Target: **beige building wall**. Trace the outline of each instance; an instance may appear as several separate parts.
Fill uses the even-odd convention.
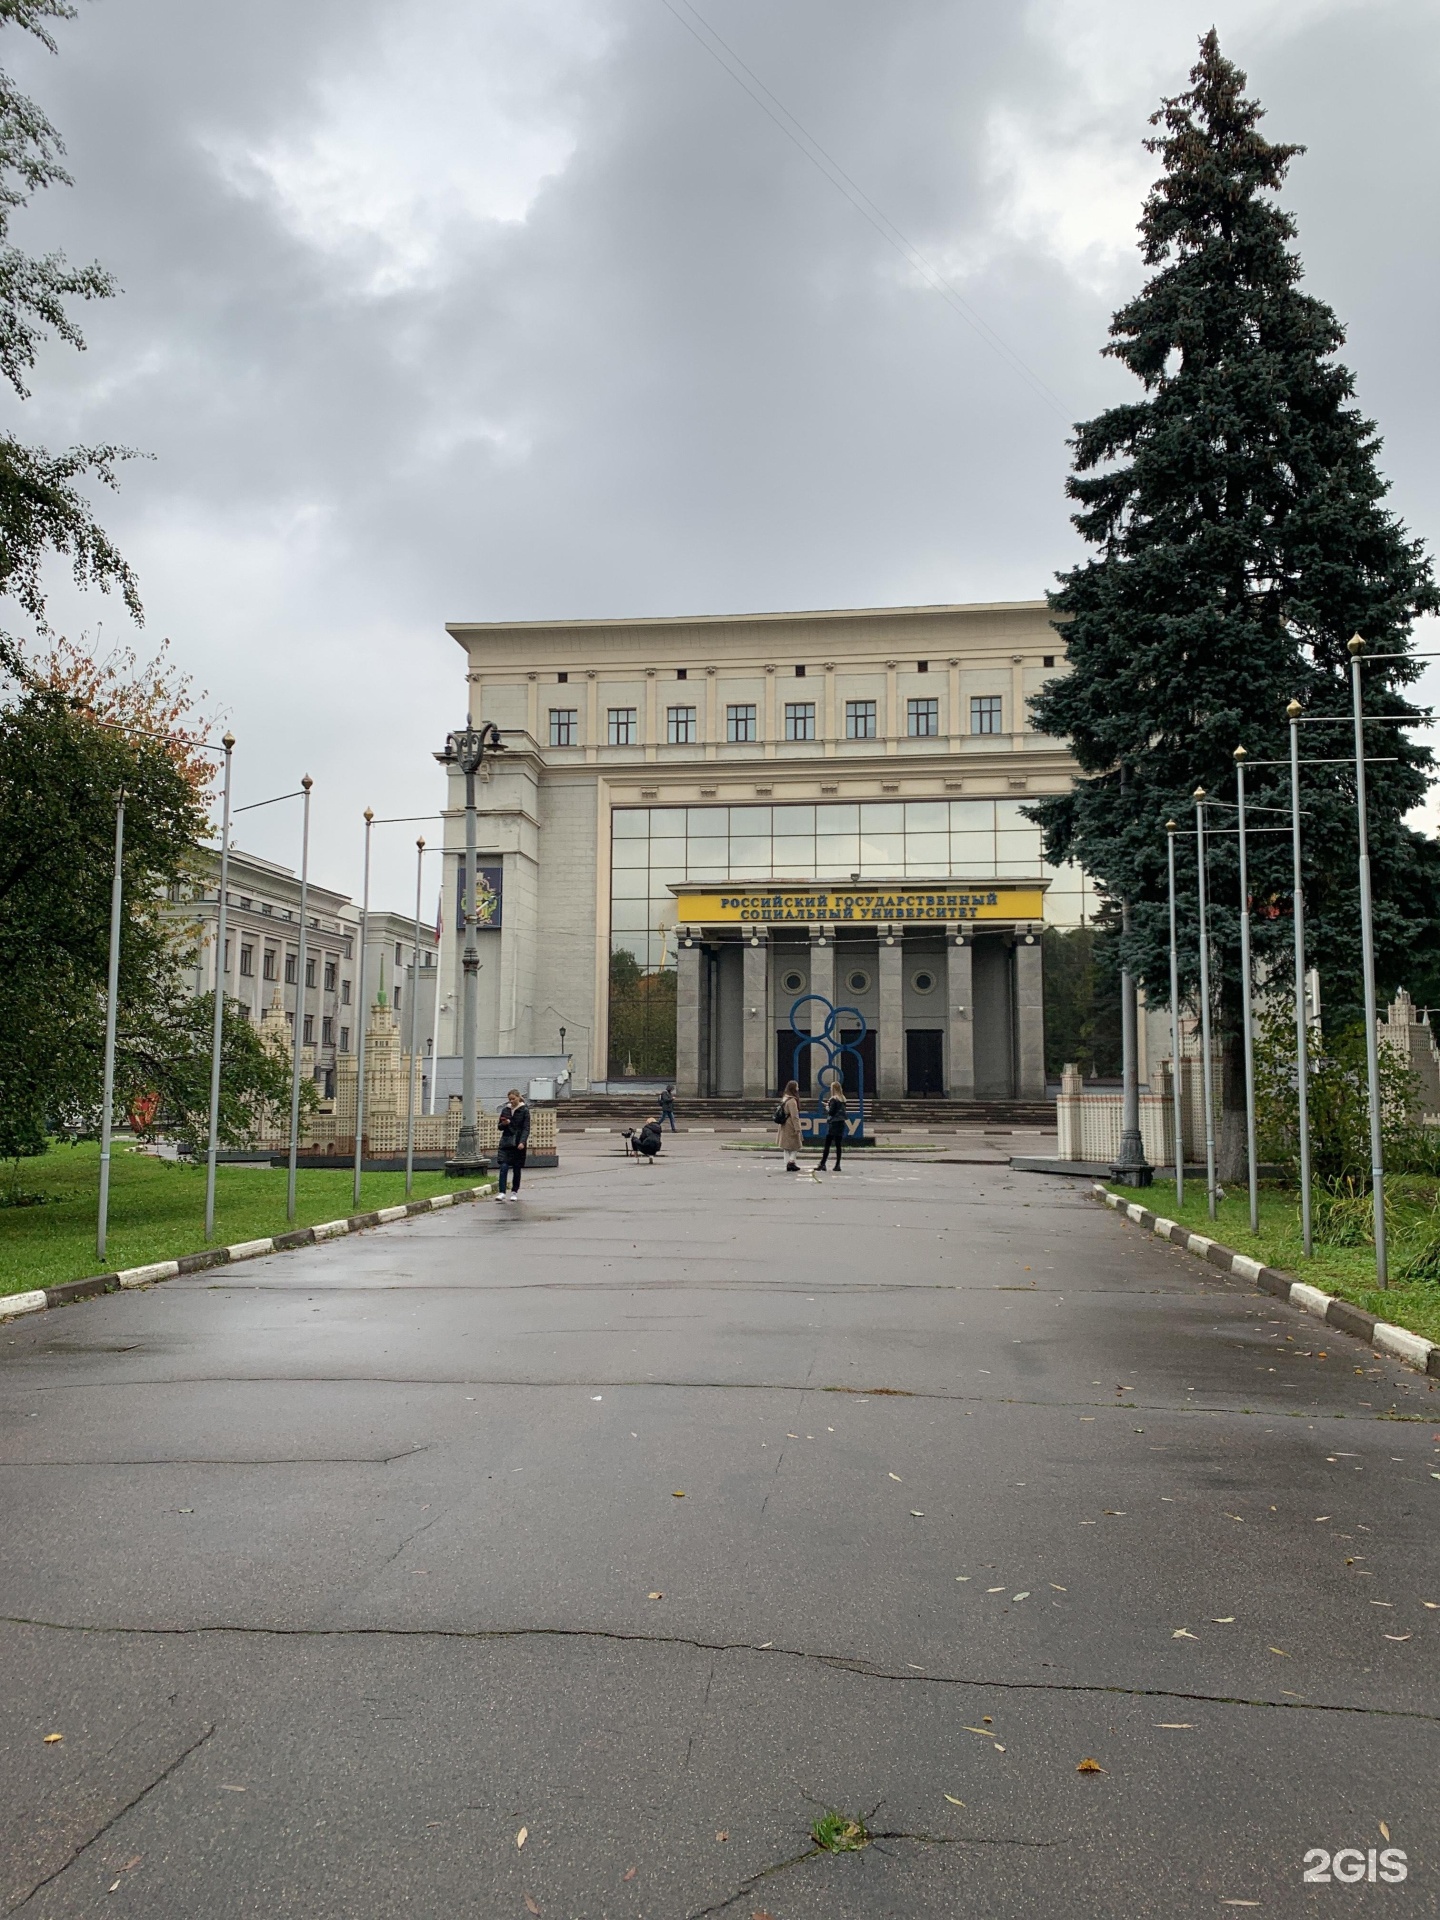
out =
[[[577,1088],[606,1076],[612,814],[614,808],[973,797],[1019,802],[1067,789],[1074,771],[1066,746],[1031,729],[1023,700],[1065,665],[1044,601],[667,619],[452,624],[448,629],[464,653],[471,715],[498,724],[507,748],[481,785],[479,843],[482,859],[504,865],[502,929],[482,936],[480,1052],[553,1051],[564,1025]],[[442,947],[440,1052],[459,1051],[458,945],[448,915],[463,838],[463,779],[452,774],[447,801],[447,925]],[[1075,915],[1081,899],[1076,876],[1056,876],[1047,897],[1047,915]],[[814,703],[814,741],[784,739],[786,703]],[[999,696],[1002,732],[972,731],[971,698]],[[938,734],[911,735],[907,717],[912,698],[938,702]],[[874,702],[874,738],[848,738],[845,708],[852,701]],[[754,707],[754,739],[728,739],[727,711]],[[670,740],[669,713],[673,707],[694,708],[693,739]],[[653,927],[650,945],[674,962],[673,928]],[[611,713],[634,714],[632,737],[614,742]],[[948,1006],[945,1025],[958,1031],[965,1015]],[[1022,1000],[1036,998],[1027,961]],[[552,736],[551,714],[574,715]]]

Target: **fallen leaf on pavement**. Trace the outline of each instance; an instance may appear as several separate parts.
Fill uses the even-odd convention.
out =
[[[1391,1634],[1385,1634],[1383,1637],[1389,1641],[1396,1642],[1408,1641],[1412,1636],[1409,1632],[1401,1635]]]
[[[716,1841],[722,1843],[727,1842],[729,1837],[728,1830],[718,1830],[715,1835]]]
[[[672,1496],[678,1499],[686,1497],[686,1496],[683,1490],[675,1490]]]
[[[1421,1604],[1429,1610],[1440,1610],[1440,1603],[1426,1601]]]
[[[1183,1638],[1194,1640],[1199,1638],[1183,1628],[1175,1630],[1172,1634],[1172,1638],[1178,1639]]]
[[[64,1738],[63,1733],[57,1732],[53,1732],[44,1736],[44,1744],[51,1744],[61,1742]]]
[[[986,1590],[988,1594],[1003,1592],[1004,1590],[1003,1586],[997,1586]]]
[[[1380,1834],[1387,1842],[1391,1839],[1390,1831],[1387,1824],[1383,1820],[1378,1823]]]
[[[1097,1760],[1091,1757],[1086,1757],[1076,1766],[1076,1772],[1084,1774],[1101,1774],[1106,1771]]]
[[[948,1802],[959,1807],[965,1807],[966,1803],[959,1799],[946,1793],[944,1797]],[[1388,1832],[1386,1836],[1388,1839]]]
[[[1068,1588],[1061,1586],[1054,1582],[1050,1582],[1051,1587],[1056,1591],[1061,1592],[1068,1592]]]
[[[973,1577],[969,1576],[956,1576],[956,1580],[960,1583],[967,1582]],[[1423,1603],[1430,1606],[1433,1603]]]
[[[1193,1723],[1155,1723],[1158,1728],[1164,1730],[1193,1730]]]
[[[1017,1593],[1012,1596],[1012,1603],[1024,1601],[1030,1597],[1029,1589]]]
[[[773,1916],[767,1911],[761,1910],[752,1913],[751,1920],[773,1920]]]
[[[898,1483],[903,1483],[900,1476],[892,1472],[889,1472],[888,1477]]]
[[[526,1844],[528,1837],[528,1827],[522,1826],[516,1836],[516,1843],[517,1849],[523,1849]]]
[[[652,1601],[661,1600],[665,1597],[663,1592],[659,1591],[652,1591],[648,1593],[647,1598]]]
[[[1223,1906],[1257,1908],[1262,1904],[1257,1900],[1233,1898],[1222,1899]]]
[[[1227,1616],[1223,1617],[1212,1617],[1211,1624],[1231,1624],[1235,1623],[1235,1616]]]
[[[540,1906],[529,1892],[524,1891],[524,1904],[528,1913],[534,1916],[540,1915],[541,1911]]]
[[[994,1746],[996,1751],[1003,1754],[1007,1749],[1001,1744],[995,1741]]]
[[[632,1866],[621,1878],[627,1882],[634,1879],[638,1871],[638,1866]]]
[[[1230,1518],[1235,1521],[1243,1523],[1243,1516],[1236,1514],[1225,1512],[1224,1517]]]
[[[969,1731],[987,1738],[993,1738],[991,1728],[972,1726],[965,1726],[962,1730]]]
[[[1291,1657],[1286,1651],[1272,1645],[1268,1650],[1282,1657]]]

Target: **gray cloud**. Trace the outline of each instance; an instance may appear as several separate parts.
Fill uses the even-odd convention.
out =
[[[25,428],[38,437],[118,438],[154,452],[105,511],[140,573],[151,621],[231,710],[247,798],[317,775],[316,864],[325,877],[355,885],[360,808],[415,812],[440,796],[427,754],[464,709],[447,619],[679,612],[1035,595],[1075,551],[1062,491],[1067,425],[1124,389],[1099,352],[1110,310],[1139,279],[1132,228],[1151,165],[1138,147],[1157,94],[1181,87],[1203,20],[1169,0],[1037,0],[1027,9],[920,0],[881,9],[852,0],[706,0],[706,16],[1052,391],[1060,411],[1038,395],[877,235],[658,0],[549,0],[520,10],[466,0],[322,0],[215,10],[175,0],[100,0],[62,32],[61,59],[2,46],[66,134],[78,185],[29,216],[28,234],[113,266],[126,296],[91,315],[87,356],[49,355]],[[1347,319],[1363,404],[1383,422],[1397,508],[1423,534],[1439,521],[1429,360],[1436,302],[1435,31],[1431,4],[1256,0],[1217,24],[1271,110],[1271,132],[1311,144],[1292,179],[1311,285]],[[261,814],[251,845],[286,858],[287,822]],[[380,868],[386,894],[407,897],[399,837]],[[76,607],[60,593],[71,622],[121,627],[113,606]]]

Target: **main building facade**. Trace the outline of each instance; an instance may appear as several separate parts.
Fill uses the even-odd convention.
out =
[[[481,1053],[569,1052],[577,1088],[672,1077],[682,1095],[766,1095],[794,1073],[806,1085],[813,1056],[794,1037],[820,1028],[829,1005],[868,1093],[976,1098],[1037,1097],[1044,1087],[1042,927],[1078,925],[1090,910],[1083,875],[1046,867],[1026,803],[1069,787],[1075,772],[1066,745],[1031,728],[1027,699],[1065,663],[1043,601],[727,617],[451,625],[465,656],[469,713],[499,726],[505,747],[481,785]],[[453,776],[448,797],[442,1051],[457,1051],[463,782]]]

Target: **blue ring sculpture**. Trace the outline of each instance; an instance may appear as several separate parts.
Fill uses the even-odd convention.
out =
[[[798,1043],[792,1054],[797,1064],[802,1052],[819,1047],[825,1056],[818,1070],[812,1070],[812,1094],[815,1104],[801,1115],[802,1136],[810,1142],[823,1137],[829,1120],[824,1108],[825,1093],[821,1083],[832,1084],[829,1076],[839,1073],[843,1087],[843,1056],[850,1055],[855,1063],[854,1075],[857,1094],[854,1103],[846,1108],[846,1138],[859,1142],[864,1136],[865,1077],[863,1057],[856,1043],[863,1040],[868,1030],[864,1016],[853,1006],[837,1006],[818,993],[803,994],[792,1003],[789,1016],[790,1031]],[[826,1010],[824,1023],[819,1032],[801,1030],[796,1023],[801,1008],[814,1001]],[[857,1026],[843,1037],[837,1023],[841,1015],[850,1015]]]

